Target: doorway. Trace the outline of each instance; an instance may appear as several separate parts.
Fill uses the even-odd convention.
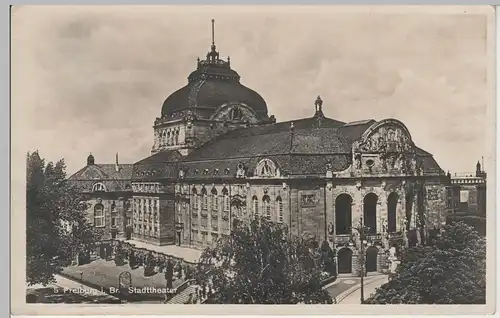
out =
[[[352,273],[352,250],[348,248],[343,248],[338,251],[337,257],[338,259],[338,272],[339,274],[346,273]]]

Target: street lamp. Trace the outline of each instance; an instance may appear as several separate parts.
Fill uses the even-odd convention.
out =
[[[365,261],[364,248],[366,243],[367,245],[367,242],[365,238],[365,232],[368,228],[363,223],[363,219],[361,216],[360,219],[358,226],[353,229],[359,233],[360,239],[359,238],[360,243],[361,263],[360,270],[361,284],[360,293],[361,291],[360,299],[362,305],[364,302],[364,271]]]

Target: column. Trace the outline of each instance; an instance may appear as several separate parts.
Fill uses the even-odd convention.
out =
[[[333,249],[335,245],[334,246],[335,238],[335,202],[333,196],[334,196],[333,185],[332,181],[328,181],[326,185],[325,194],[326,216],[325,214],[326,222],[327,240],[329,243],[331,248]],[[332,231],[333,229],[333,233],[329,233]]]

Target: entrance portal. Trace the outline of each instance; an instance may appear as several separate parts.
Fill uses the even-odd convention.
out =
[[[377,270],[377,264],[378,248],[371,246],[373,247],[369,247],[366,252],[366,272],[376,272]]]
[[[346,273],[352,273],[352,251],[348,248],[343,248],[338,251],[337,257],[338,259],[338,272],[339,274]]]

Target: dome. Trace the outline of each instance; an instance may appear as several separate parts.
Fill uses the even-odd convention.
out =
[[[207,55],[205,60],[198,59],[197,69],[192,72],[188,77],[188,84],[176,91],[166,98],[163,104],[161,114],[163,118],[169,118],[182,116],[184,111],[191,110],[198,108],[198,116],[209,118],[216,110],[220,106],[227,103],[242,103],[254,110],[260,119],[268,119],[268,112],[266,103],[262,97],[256,92],[240,83],[240,75],[230,67],[230,57],[225,61],[219,58],[219,54],[215,49],[215,44],[212,44],[211,50]]]

